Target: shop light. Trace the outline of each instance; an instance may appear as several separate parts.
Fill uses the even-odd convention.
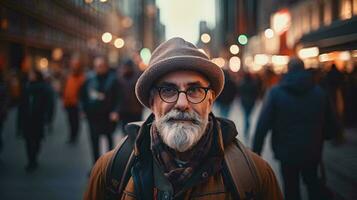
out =
[[[203,33],[201,36],[201,41],[204,43],[209,43],[211,39],[210,35],[206,33]]]
[[[349,51],[342,51],[344,52],[340,52],[339,57],[339,59],[343,61],[347,61],[351,59],[351,55]]]
[[[240,49],[239,49],[238,45],[234,44],[230,46],[230,52],[235,55],[239,53]]]
[[[331,54],[325,53],[320,55],[319,54],[318,60],[319,58],[319,62],[326,62],[331,61],[334,59],[329,55]]]
[[[277,55],[273,55],[272,58],[272,64],[281,66],[282,65],[287,65],[289,61],[289,56]]]
[[[288,9],[282,9],[274,14],[272,18],[272,26],[274,31],[280,35],[289,29],[289,28],[291,24],[291,17],[290,13]]]
[[[217,58],[213,58],[212,61],[214,63],[221,68],[223,68],[225,64],[225,60],[223,58],[219,57]]]
[[[238,72],[240,70],[241,64],[240,58],[236,56],[234,56],[230,58],[229,62],[229,66],[230,70],[234,72]]]
[[[108,32],[104,32],[106,33],[103,33],[102,37],[102,41],[105,43],[109,43],[112,39],[112,34]]]
[[[117,48],[120,48],[124,47],[125,43],[123,39],[121,38],[117,38],[114,42],[114,46]]]
[[[319,55],[319,51],[318,47],[311,47],[309,48],[305,48],[301,49],[298,51],[298,55],[300,59],[305,59],[315,57]]]
[[[269,56],[265,54],[256,54],[254,57],[254,64],[263,66],[267,64],[268,64],[269,60]]]

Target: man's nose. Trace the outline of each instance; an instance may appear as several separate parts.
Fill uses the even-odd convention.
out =
[[[180,110],[187,110],[189,106],[189,101],[188,101],[185,93],[182,92],[180,93],[179,94],[177,101],[175,105],[176,108]]]

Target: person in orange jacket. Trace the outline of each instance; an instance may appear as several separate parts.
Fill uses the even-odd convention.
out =
[[[82,65],[81,61],[79,57],[73,57],[70,61],[70,67],[71,71],[67,78],[65,82],[63,94],[63,104],[66,110],[69,124],[70,128],[70,134],[68,139],[68,143],[72,144],[76,143],[78,137],[79,127],[80,122],[79,119],[80,114],[79,103],[79,92],[85,80],[85,76],[82,69]]]

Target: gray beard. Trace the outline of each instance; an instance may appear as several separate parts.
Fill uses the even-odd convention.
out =
[[[189,112],[183,112],[173,109],[168,113],[164,116],[156,120],[155,124],[160,135],[164,143],[171,148],[179,152],[184,152],[191,149],[201,138],[204,135],[206,127],[208,123],[208,116],[202,119],[195,111]],[[173,119],[181,119],[192,120],[192,122],[176,122],[171,120]]]

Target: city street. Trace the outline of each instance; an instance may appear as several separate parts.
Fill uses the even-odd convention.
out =
[[[15,123],[16,113],[12,109],[5,123],[3,138],[5,143],[3,152],[0,155],[0,200],[7,200],[33,199],[40,200],[77,200],[82,198],[91,164],[90,150],[86,124],[82,122],[82,129],[79,142],[76,146],[72,146],[66,143],[67,137],[67,125],[63,111],[60,105],[58,105],[52,133],[47,134],[43,143],[39,159],[39,167],[37,171],[29,174],[25,172],[24,168],[26,161],[24,146],[24,141],[16,136],[15,131]],[[357,195],[355,190],[357,187],[357,132],[349,130],[346,135],[346,144],[336,147],[330,144],[326,145],[324,158],[327,174],[327,185],[336,192],[341,196],[337,199],[353,200],[357,199]],[[243,127],[241,108],[236,100],[232,107],[230,117],[236,124],[239,132],[242,133]],[[269,141],[266,141],[263,158],[271,164],[281,183],[281,179],[278,172],[278,163],[274,160],[270,148]],[[252,127],[254,127],[260,107],[260,102],[253,113],[252,120]],[[114,136],[117,143],[122,134],[118,133]],[[303,192],[304,200],[307,195]],[[242,134],[238,136],[242,140]]]

